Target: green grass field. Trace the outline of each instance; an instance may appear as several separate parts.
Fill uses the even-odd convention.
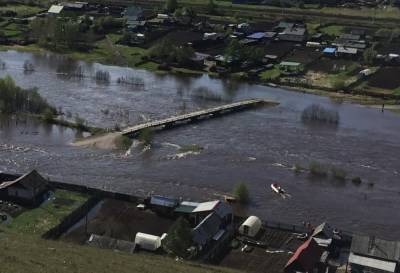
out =
[[[68,215],[73,211],[84,203],[89,198],[81,194],[60,190],[55,192],[54,196],[48,201],[39,207],[34,209],[27,210],[15,218],[7,228],[10,230],[26,234],[30,234],[40,236],[57,225]]]
[[[184,262],[161,256],[149,254],[136,254],[130,255],[107,250],[100,249],[84,246],[70,244],[58,241],[48,241],[26,234],[9,231],[0,231],[0,271],[10,273],[19,273],[23,272],[36,273],[70,273],[74,272],[79,273],[107,273],[111,272],[126,273],[146,273],[161,272],[165,273],[186,272],[198,273],[205,272],[236,272],[231,270],[223,268],[212,267],[205,265]]]
[[[39,12],[43,11],[43,8],[37,7],[38,6],[19,5],[7,5],[5,6],[1,6],[1,11],[11,11],[16,12],[18,17],[25,17],[29,16],[34,15]]]

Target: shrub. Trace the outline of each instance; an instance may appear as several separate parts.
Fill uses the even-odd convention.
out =
[[[114,143],[117,149],[122,150],[128,150],[131,146],[132,144],[132,140],[128,137],[123,135],[119,135],[114,141]]]
[[[108,71],[98,70],[95,75],[96,81],[108,83],[110,82],[110,73]]]
[[[169,253],[171,253],[180,257],[187,258],[190,254],[188,249],[192,244],[193,240],[192,242],[191,228],[188,222],[184,218],[180,217],[170,228],[167,234],[168,234],[164,240],[162,245],[165,250]]]
[[[346,179],[346,175],[347,175],[346,171],[338,167],[334,166],[332,166],[331,169],[331,173],[334,178],[340,180],[344,180]]]
[[[77,129],[81,131],[85,131],[87,128],[86,122],[87,123],[83,118],[79,117],[79,115],[76,115],[75,118],[75,125]]]
[[[23,68],[25,73],[26,72],[33,72],[35,70],[34,67],[34,66],[30,61],[26,60],[24,63]]]
[[[139,134],[138,139],[143,142],[143,145],[148,146],[146,145],[150,145],[153,139],[153,130],[150,128],[147,128],[140,130]]]
[[[328,170],[327,166],[321,163],[315,161],[311,161],[313,162],[310,162],[309,167],[310,174],[317,176],[327,176],[328,172]]]
[[[237,201],[243,204],[247,204],[250,201],[249,192],[245,183],[240,183],[236,185],[233,192],[234,197],[238,200]]]
[[[299,163],[295,163],[293,167],[294,172],[297,174],[303,171],[304,169]]]
[[[312,104],[304,109],[301,116],[303,122],[315,122],[331,124],[338,124],[339,122],[339,115],[337,111],[328,109],[316,104]]]
[[[203,149],[204,148],[197,144],[191,144],[187,145],[183,145],[182,147],[180,147],[179,151],[182,152],[197,152],[197,153],[202,151]]]
[[[358,177],[353,177],[352,180],[353,184],[358,185],[360,185],[362,182],[361,178],[357,176]]]
[[[55,115],[53,110],[52,112],[52,110],[48,108],[44,113],[43,116],[44,121],[48,123],[52,123],[54,121]]]

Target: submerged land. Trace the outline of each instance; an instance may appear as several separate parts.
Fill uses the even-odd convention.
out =
[[[400,91],[400,10],[396,1],[367,1],[310,3],[306,1],[273,1],[268,5],[259,1],[232,1],[181,0],[63,2],[23,0],[0,2],[0,76],[0,139],[0,271],[15,272],[239,272],[293,273],[297,272],[395,272],[400,268],[397,217],[392,217],[399,205],[398,122]],[[174,118],[253,99],[266,102],[275,106],[233,111],[228,115],[223,111],[170,121]],[[384,249],[385,257],[372,251]],[[386,262],[396,269],[387,271]],[[161,120],[162,124],[150,125]]]

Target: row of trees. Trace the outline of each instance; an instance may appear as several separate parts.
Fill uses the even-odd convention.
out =
[[[163,39],[161,42],[152,47],[149,51],[149,56],[156,59],[166,63],[177,63],[180,65],[186,65],[190,64],[190,59],[194,56],[195,52],[193,48],[185,46],[179,47],[175,45],[168,39]]]
[[[37,40],[38,44],[42,46],[51,48],[56,50],[64,48],[77,49],[83,48],[87,48],[93,41],[93,37],[90,33],[86,33],[88,28],[86,24],[82,24],[72,21],[61,18],[48,17],[46,18],[38,18],[32,21],[31,26],[32,31],[31,34],[33,38]]]
[[[37,114],[45,114],[49,113],[56,114],[56,109],[49,105],[47,101],[43,98],[40,95],[37,91],[37,89],[31,89],[27,90],[23,89],[15,84],[14,80],[9,76],[6,77],[0,80],[0,113],[10,114],[14,114],[20,112],[30,113]]]
[[[86,50],[90,49],[97,36],[106,34],[123,27],[124,21],[120,19],[113,18],[109,16],[99,18],[93,21],[86,15],[82,20],[78,21],[72,18],[54,17],[38,18],[32,21],[31,26],[32,31],[31,36],[38,41],[38,44],[42,46],[51,48],[56,50],[66,48],[71,49]]]

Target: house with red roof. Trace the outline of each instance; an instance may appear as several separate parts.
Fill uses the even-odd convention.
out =
[[[312,238],[310,238],[298,248],[288,262],[285,267],[285,273],[290,273],[301,272],[306,273],[321,272],[323,265],[321,262],[321,257],[322,259],[324,253],[324,249],[318,245],[318,243]]]

